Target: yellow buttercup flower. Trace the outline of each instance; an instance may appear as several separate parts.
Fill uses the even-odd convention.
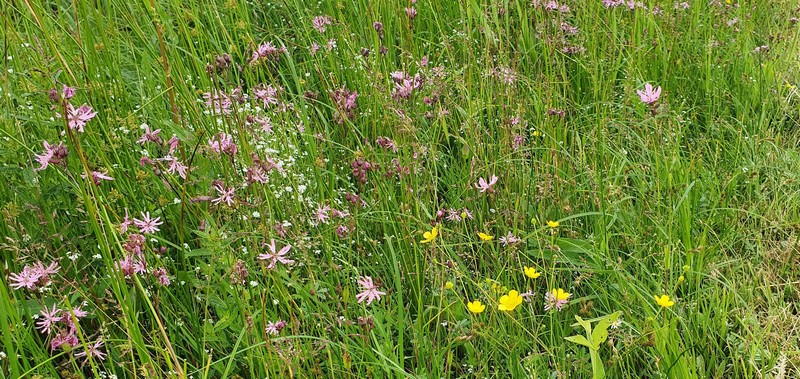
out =
[[[469,302],[467,303],[467,307],[469,311],[475,314],[479,314],[483,312],[485,309],[487,307],[478,300],[474,300],[476,301]]]
[[[535,269],[537,268],[524,266],[524,270],[523,271],[526,276],[532,279],[535,279],[537,278],[542,274]]]
[[[438,235],[438,227],[434,227],[429,231],[424,232],[423,236],[423,240],[420,241],[420,243],[429,243],[433,241]]]
[[[555,228],[559,226],[561,224],[557,221],[548,220],[547,223],[548,227],[553,228]]]
[[[534,137],[538,137],[541,136],[541,132],[537,130],[536,130],[532,132],[532,134]]]
[[[451,281],[447,281],[445,284],[445,288],[449,290],[453,289],[454,287],[454,283]]]
[[[494,237],[491,235],[482,232],[478,232],[480,233],[477,233],[480,239],[484,241],[491,241]]]
[[[668,295],[664,294],[665,295],[659,296],[661,297],[653,295],[658,305],[662,307],[667,308],[672,306],[676,303],[670,299]]]
[[[551,293],[550,294],[555,301],[565,301],[572,295],[560,288],[557,289],[552,289]]]
[[[523,299],[516,290],[511,290],[507,295],[503,295],[499,300],[499,304],[498,309],[502,311],[512,311],[518,306],[522,303]]]

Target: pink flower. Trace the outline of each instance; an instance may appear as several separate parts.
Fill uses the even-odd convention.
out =
[[[282,91],[282,87],[274,87],[270,85],[265,86],[263,83],[253,88],[253,94],[257,99],[261,100],[265,108],[279,103],[278,95]]]
[[[330,206],[324,205],[319,205],[316,210],[314,216],[318,222],[325,224],[327,224],[329,219],[330,218],[329,213],[331,209]]]
[[[39,275],[31,270],[27,265],[20,273],[13,273],[9,275],[9,278],[12,283],[10,285],[13,289],[17,290],[21,288],[32,289],[36,287],[36,283],[39,279]]]
[[[409,7],[405,8],[405,10],[406,13],[408,18],[412,21],[414,20],[417,15],[417,10],[413,7]]]
[[[209,148],[213,151],[217,153],[224,153],[232,156],[237,153],[238,149],[231,136],[223,132],[221,132],[212,138],[209,142]]]
[[[152,132],[148,124],[142,124],[145,130],[145,131],[137,142],[138,143],[143,145],[147,142],[153,142],[159,144],[161,143],[161,139],[158,136],[162,129],[158,129]]]
[[[289,243],[278,251],[276,244],[274,239],[271,239],[271,243],[268,245],[269,251],[268,253],[260,254],[258,257],[259,260],[270,260],[269,264],[267,265],[267,269],[274,269],[277,265],[277,263],[281,263],[286,265],[294,263],[295,261],[287,258],[286,255],[291,249],[291,245]]]
[[[568,304],[568,298],[571,297],[571,294],[566,293],[562,290],[559,292],[555,292],[558,290],[553,290],[555,291],[550,291],[545,294],[545,308],[544,306],[545,311],[555,308],[559,311],[561,311],[564,305]],[[553,292],[559,295],[566,295],[566,298],[556,298]]]
[[[167,172],[173,175],[177,172],[181,178],[186,179],[187,175],[188,167],[181,162],[175,157],[169,155],[159,159],[159,160],[168,162]]]
[[[133,221],[130,220],[127,207],[126,209],[125,207],[125,215],[123,221],[119,224],[118,228],[119,226],[120,233],[125,233],[132,224],[133,226]]]
[[[64,85],[62,90],[62,94],[63,98],[67,100],[72,98],[75,94],[76,92],[75,88]]]
[[[260,131],[267,133],[271,133],[273,127],[271,119],[267,116],[262,117],[249,115],[246,119],[247,125],[256,124],[260,124]]]
[[[178,146],[180,141],[177,136],[174,133],[173,135],[168,142],[169,146],[170,146],[169,150],[168,155],[173,155]]]
[[[149,211],[145,213],[140,211],[140,213],[142,216],[142,220],[134,218],[134,223],[139,229],[141,234],[152,234],[161,230],[157,227],[163,224],[163,222],[160,222],[160,217],[151,218]]]
[[[312,19],[312,25],[318,32],[323,33],[326,31],[326,27],[327,25],[331,25],[332,22],[330,17],[328,16],[317,16]]]
[[[498,178],[494,175],[493,174],[488,183],[483,177],[479,178],[478,182],[474,184],[477,189],[482,193],[489,191],[490,193],[494,192],[493,188],[492,188],[495,183],[497,182]]]
[[[347,225],[341,225],[336,228],[336,233],[339,238],[343,238],[347,236],[350,232],[350,231]]]
[[[131,277],[136,273],[137,269],[135,265],[135,262],[132,256],[129,255],[124,258],[116,262],[115,263],[115,268],[119,270],[125,277]]]
[[[380,301],[380,296],[387,294],[384,292],[378,291],[377,287],[370,276],[363,276],[356,282],[361,286],[363,291],[356,295],[359,304],[360,303],[366,300],[367,306],[374,300]]]
[[[344,123],[345,118],[353,120],[355,117],[355,110],[357,106],[356,100],[357,102],[358,93],[355,91],[350,91],[343,86],[342,88],[331,92],[331,98],[335,101],[337,110],[336,114],[334,115],[336,123]]]
[[[210,92],[207,92],[203,94],[205,101],[205,105],[213,110],[215,114],[230,114],[231,112],[232,101],[230,97],[223,92],[218,91],[215,89]]]
[[[96,171],[92,171],[91,173],[92,179],[96,186],[101,184],[101,180],[112,181],[114,180],[114,178],[109,176],[107,171],[102,172]],[[83,178],[87,178],[87,174],[81,174],[82,179]]]
[[[50,145],[47,141],[43,141],[44,151],[42,154],[35,155],[37,161],[40,165],[40,167],[33,169],[36,171],[40,171],[45,169],[51,164],[62,164],[67,155],[67,150],[61,141],[58,145]]]
[[[85,357],[85,361],[87,361],[91,358],[96,358],[100,360],[105,360],[106,354],[98,349],[102,348],[104,343],[100,340],[96,340],[93,344],[87,344],[86,350],[75,353],[74,356],[77,358],[81,357]]]
[[[265,330],[266,333],[272,335],[278,335],[282,329],[284,329],[287,325],[286,321],[280,320],[279,321],[273,322],[269,322],[266,327]]]
[[[447,210],[447,214],[446,219],[448,221],[456,222],[461,220],[460,213],[458,210],[452,208]]]
[[[45,286],[50,283],[50,276],[56,274],[60,268],[57,262],[53,262],[46,267],[40,262],[38,262],[32,265],[26,265],[21,272],[9,274],[10,283],[10,287],[16,290],[23,288],[31,290]]]
[[[285,53],[287,51],[285,47],[278,48],[273,45],[272,42],[266,42],[266,43],[259,45],[257,49],[253,51],[253,53],[250,60],[250,64],[254,64],[258,61],[263,59],[267,59],[278,60],[281,53]]]
[[[393,153],[398,153],[398,148],[395,143],[395,142],[390,139],[387,137],[379,136],[376,140],[375,142],[380,146],[385,149],[391,149]]]
[[[161,285],[165,286],[169,286],[171,282],[167,273],[166,269],[162,267],[163,268],[159,268],[152,271],[152,275],[156,277]]]
[[[93,111],[92,107],[86,104],[82,105],[77,109],[72,106],[72,104],[67,103],[66,107],[68,123],[69,128],[76,130],[79,132],[84,132],[84,127],[86,123],[95,117],[97,113]]]
[[[224,202],[229,206],[231,206],[234,204],[235,192],[235,187],[230,187],[226,189],[221,183],[217,183],[214,187],[218,193],[219,197],[212,199],[212,204],[217,205]]]
[[[88,312],[83,310],[82,307],[78,306],[73,308],[71,313],[74,314],[75,318],[78,319],[82,318],[88,315]]]
[[[62,311],[59,309],[57,309],[54,303],[52,309],[44,308],[40,311],[40,320],[36,322],[36,328],[43,333],[50,334],[52,327],[57,323],[62,320],[63,316],[59,315]]]
[[[660,86],[654,89],[650,83],[646,83],[644,91],[640,90],[637,90],[638,95],[639,94],[641,101],[647,104],[652,104],[656,102],[659,98],[661,94],[661,90],[662,90]]]
[[[500,243],[504,246],[512,245],[522,241],[521,240],[521,239],[515,236],[509,231],[506,236],[501,237],[498,239]]]
[[[70,328],[70,331],[62,330],[51,342],[51,349],[54,350],[58,348],[63,345],[66,345],[74,348],[80,344],[79,340],[75,334],[74,328]]]

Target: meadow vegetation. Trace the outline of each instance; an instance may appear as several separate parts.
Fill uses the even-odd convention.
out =
[[[396,1],[198,0],[0,0],[1,43],[0,122],[0,378],[787,378],[800,376],[800,171],[798,2],[788,0],[633,1],[615,0],[440,0]]]

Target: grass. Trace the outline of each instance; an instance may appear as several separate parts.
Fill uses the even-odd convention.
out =
[[[692,2],[687,9],[667,1],[606,8],[601,1],[567,1],[568,13],[518,1],[321,2],[281,1],[2,1],[2,24],[1,208],[0,378],[528,377],[537,378],[593,377],[626,378],[786,378],[800,375],[798,248],[800,173],[798,90],[798,10],[792,1]],[[59,270],[22,289],[12,277],[38,262],[57,263]],[[81,132],[68,127],[65,104],[89,104],[97,113]],[[121,228],[126,215],[142,220],[141,211],[160,218],[159,230],[139,240],[140,227]],[[66,146],[68,157],[37,171],[44,141]],[[383,296],[371,303],[358,302],[361,276],[370,276]],[[278,249],[291,244],[286,265],[257,259],[274,239]],[[547,292],[560,287],[571,295],[562,309],[545,310]],[[498,310],[499,301],[513,289],[526,297],[513,311]],[[636,95],[648,83],[662,88],[661,97],[650,107]],[[266,41],[286,50],[251,63],[252,52]],[[41,315],[54,307],[61,310],[53,331],[40,332]],[[223,94],[232,101],[221,109],[204,103],[204,93]],[[214,152],[208,143],[229,134],[237,148]],[[272,105],[255,97],[262,85],[280,89]],[[189,167],[186,177],[169,172],[168,155]],[[76,88],[74,98],[50,100],[50,89]],[[391,73],[403,71],[409,93],[398,92]],[[236,191],[230,203],[216,201],[217,188]],[[161,134],[140,145],[144,123]],[[125,258],[147,266],[136,273],[124,272]],[[481,314],[470,313],[466,303],[477,299],[487,306]],[[325,32],[313,28],[312,18],[328,16]],[[499,178],[489,191],[479,192],[476,182]],[[52,341],[69,334],[77,340],[54,349]],[[91,181],[88,172],[106,172],[113,180]],[[662,308],[653,297],[667,294],[675,304]],[[575,316],[592,321],[593,333],[578,326]],[[429,243],[419,243],[436,224],[439,234]],[[274,336],[265,329],[279,320],[286,325]],[[510,233],[522,240],[507,246],[498,240]],[[621,310],[618,323],[599,319]],[[522,268],[533,267],[542,274],[534,280]],[[355,105],[338,98],[356,91]],[[585,334],[593,348],[573,343]],[[90,354],[97,340],[104,358]],[[167,141],[174,135],[179,142],[172,152]],[[478,231],[495,237],[481,241]]]

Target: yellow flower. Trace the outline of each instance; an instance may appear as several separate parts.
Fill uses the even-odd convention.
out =
[[[572,295],[560,288],[557,289],[552,289],[551,293],[550,294],[555,301],[565,301]]]
[[[526,276],[532,279],[534,279],[538,278],[541,274],[541,273],[537,271],[534,267],[530,267],[524,266],[524,270],[523,271]]]
[[[653,295],[658,305],[662,307],[667,308],[672,306],[676,303],[670,299],[668,295],[664,294],[665,295],[659,296],[661,297]]]
[[[498,309],[502,311],[512,311],[518,306],[522,303],[523,299],[516,290],[511,290],[507,295],[503,295],[499,300],[499,304]]]
[[[453,289],[454,287],[454,283],[451,281],[447,281],[445,284],[445,288],[449,290]]]
[[[538,137],[541,136],[541,132],[537,130],[536,130],[532,132],[532,134],[534,137]]]
[[[423,236],[423,240],[420,241],[420,243],[429,243],[433,241],[438,235],[438,227],[434,227],[429,231],[424,232]]]
[[[547,223],[548,227],[553,228],[555,228],[559,226],[561,224],[557,221],[548,220]]]
[[[469,311],[475,314],[479,314],[483,312],[485,310],[486,306],[482,304],[479,300],[474,300],[476,301],[469,302],[467,303],[467,307]]]
[[[490,241],[494,238],[493,236],[482,232],[479,232],[477,233],[480,239],[484,241]]]

